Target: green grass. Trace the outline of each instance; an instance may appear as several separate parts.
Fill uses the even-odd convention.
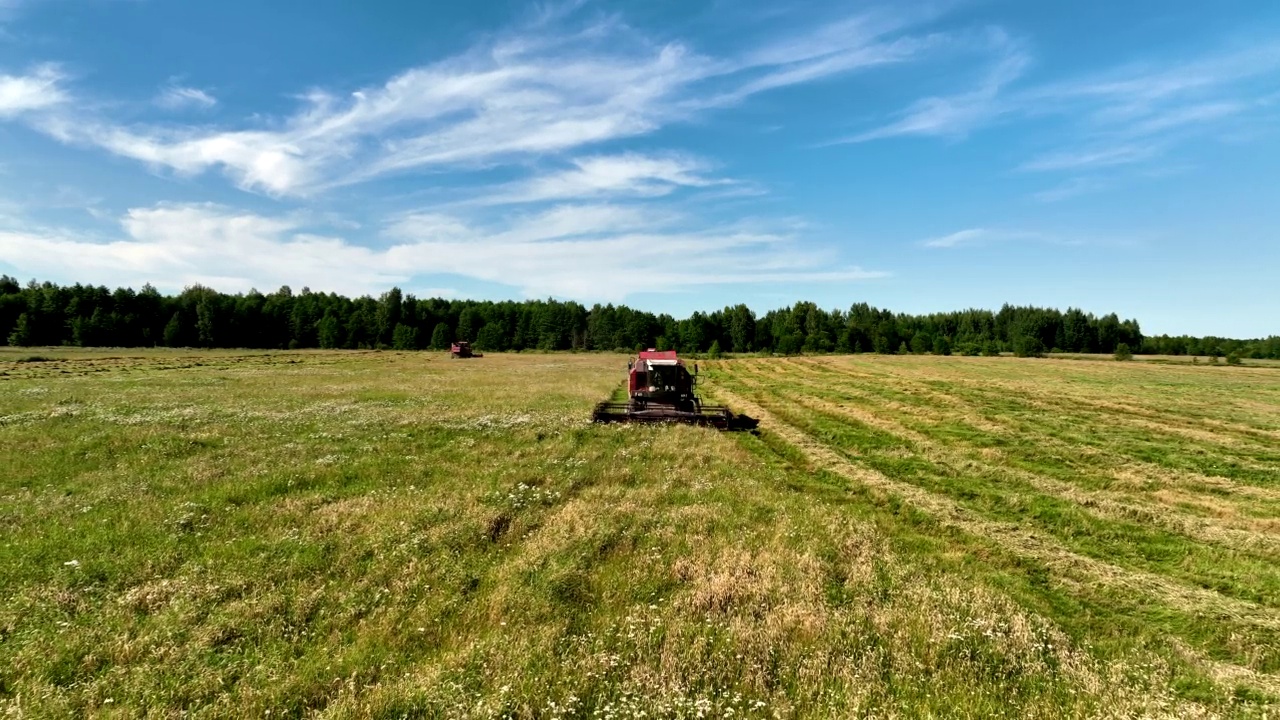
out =
[[[760,434],[726,434],[699,428],[590,425],[590,408],[619,390],[626,358],[612,355],[493,355],[465,363],[422,352],[48,351],[40,363],[0,348],[0,698],[0,711],[61,717],[100,714],[445,717],[1262,716],[1280,703],[1280,521],[1280,374],[1255,368],[974,358],[848,357],[704,361],[704,392],[762,420]]]

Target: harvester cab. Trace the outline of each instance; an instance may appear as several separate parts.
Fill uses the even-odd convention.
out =
[[[628,402],[602,402],[596,406],[593,416],[594,422],[649,422],[682,423],[716,427],[723,430],[749,430],[757,427],[758,421],[743,415],[736,415],[724,407],[704,406],[695,391],[698,369],[696,363],[692,374],[675,351],[660,351],[651,349],[639,353],[638,357],[628,362]]]
[[[690,373],[674,351],[646,351],[640,353],[639,358],[629,363],[628,394],[633,404],[644,406],[649,404],[666,405],[688,412],[696,411],[700,403],[694,391],[696,376]]]

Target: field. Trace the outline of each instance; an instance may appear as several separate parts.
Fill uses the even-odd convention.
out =
[[[618,388],[627,358],[615,355],[496,355],[464,362],[429,353],[352,352],[39,351],[2,350],[0,366],[0,712],[16,715],[435,717],[874,717],[1264,716],[1280,705],[1280,371],[1272,368],[989,358],[847,356],[703,361],[704,393],[763,420],[756,436],[685,427],[592,426],[589,407]]]

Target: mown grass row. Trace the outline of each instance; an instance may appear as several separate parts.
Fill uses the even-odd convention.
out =
[[[1108,384],[1079,382],[1074,375],[1057,376],[1061,363],[1047,363],[1042,377],[1011,381],[996,373],[971,377],[923,373],[903,380],[892,374],[867,374],[862,366],[852,373],[850,362],[792,362],[791,367],[802,373],[818,374],[841,385],[851,378],[867,392],[925,409],[941,400],[979,410],[995,423],[1030,420],[1039,434],[1051,434],[1081,447],[1095,447],[1104,442],[1108,450],[1118,448],[1131,457],[1171,454],[1171,459],[1184,465],[1202,460],[1213,463],[1211,471],[1225,470],[1235,480],[1273,483],[1280,454],[1276,449],[1279,436],[1265,426],[1276,421],[1270,413],[1246,414],[1238,409],[1267,397],[1267,383],[1260,382],[1262,393],[1251,384],[1221,385],[1209,393],[1192,381],[1152,386],[1142,377],[1113,376]],[[1216,403],[1215,418],[1188,412],[1179,401],[1205,393],[1204,403]],[[1207,459],[1180,453],[1186,442],[1214,450]],[[1270,380],[1272,373],[1240,372],[1246,379]],[[872,382],[857,383],[860,377]]]
[[[1056,539],[1071,550],[1125,567],[1137,567],[1271,608],[1275,600],[1275,564],[1271,555],[1226,550],[1194,542],[1183,536],[1136,523],[1097,518],[1085,508],[1041,492],[1013,478],[999,466],[956,462],[957,458],[981,458],[981,454],[955,455],[942,465],[927,459],[921,447],[900,435],[867,425],[845,414],[805,402],[804,397],[826,396],[837,408],[841,401],[858,405],[870,402],[875,410],[875,394],[885,392],[884,386],[852,396],[840,391],[853,381],[834,382],[808,381],[796,362],[787,370],[749,363],[726,365],[716,377],[719,383],[755,398],[786,423],[841,452],[849,460],[867,465],[893,479],[910,482],[947,498],[982,517],[1020,524]],[[1124,598],[1109,598],[1095,607],[1120,620],[1142,619],[1128,628],[1158,644],[1164,633],[1183,638],[1211,656],[1271,674],[1276,668],[1276,628],[1235,623],[1230,616],[1208,625],[1203,620],[1203,608],[1170,606]],[[1001,438],[1001,444],[1019,445],[1033,455],[1037,438],[1034,434]],[[904,434],[929,433],[931,424],[899,417]],[[1074,611],[1054,617],[1085,634],[1091,623],[1080,625]],[[1126,605],[1131,617],[1113,612],[1118,604]],[[935,439],[946,445],[955,437],[940,433]],[[1275,617],[1268,611],[1257,613],[1262,618]],[[870,384],[864,379],[856,385],[861,389]]]
[[[976,420],[966,404],[940,402],[932,412],[903,411],[901,404],[881,402],[878,397],[861,389],[865,382],[808,377],[803,373],[787,377],[786,386],[804,390],[793,395],[837,404],[842,412],[854,412],[855,419],[872,420],[896,437],[935,448],[945,448],[950,457],[966,459],[1007,473],[1051,480],[1050,484],[1078,486],[1083,492],[1074,495],[1090,505],[1095,497],[1118,497],[1150,507],[1163,502],[1150,496],[1168,490],[1174,475],[1153,464],[1141,464],[1118,453],[1099,452],[1082,445],[1074,445],[1042,432],[1032,419],[1023,426],[1013,426],[1005,419],[998,423],[991,417]],[[1242,535],[1265,541],[1265,536],[1248,522],[1248,517],[1274,518],[1280,511],[1280,492],[1253,486],[1240,486],[1223,477],[1213,478],[1200,476],[1190,483],[1178,482],[1213,503],[1214,507],[1181,506],[1176,509],[1201,516],[1212,509],[1221,513],[1223,504],[1230,504],[1233,515],[1244,515]],[[1117,473],[1135,467],[1143,468],[1152,476],[1139,493],[1118,486]],[[768,380],[747,366],[738,369],[758,381]],[[1218,518],[1225,522],[1233,522],[1233,518]]]
[[[1204,447],[1177,437],[1155,437],[1141,429],[1118,430],[1096,423],[1084,413],[1067,407],[1052,414],[1036,409],[1009,412],[1001,408],[1002,397],[989,401],[983,396],[975,397],[958,392],[946,395],[910,389],[905,392],[922,404],[918,408],[881,397],[889,383],[882,379],[865,379],[813,364],[797,364],[800,375],[788,381],[806,383],[828,397],[839,397],[907,426],[970,449],[999,451],[1002,462],[1094,489],[1106,489],[1117,484],[1117,472],[1139,467],[1153,476],[1148,490],[1162,490],[1178,473],[1200,476],[1193,490],[1225,500],[1248,499],[1237,506],[1242,514],[1274,518],[1280,493],[1264,476],[1272,470],[1269,457],[1247,456],[1243,460],[1263,469],[1261,473],[1245,472],[1238,483],[1230,470],[1222,474],[1188,473],[1187,468],[1143,460],[1122,441],[1128,434],[1138,434],[1142,442],[1166,452],[1173,445],[1178,451],[1202,458],[1210,472],[1222,465],[1221,450],[1213,445]],[[922,394],[933,406],[923,404]]]

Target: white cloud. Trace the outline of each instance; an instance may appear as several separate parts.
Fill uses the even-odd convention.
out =
[[[897,33],[933,18],[937,14],[922,6],[917,8],[899,7],[893,13],[872,11],[826,23],[801,34],[786,37],[749,52],[731,70],[763,70],[747,78],[742,84],[706,101],[711,106],[736,103],[753,94],[881,66],[906,62],[947,43],[950,38],[940,34],[894,37]]]
[[[707,163],[687,156],[673,155],[656,156],[632,153],[608,156],[600,155],[574,159],[569,163],[574,167],[536,176],[528,180],[497,188],[480,196],[477,202],[484,204],[526,203],[623,195],[633,197],[658,197],[667,195],[681,187],[699,188],[727,184],[731,181],[708,178],[704,174],[708,167]]]
[[[263,189],[274,194],[284,194],[318,180],[314,168],[304,159],[300,148],[285,141],[279,134],[267,131],[232,132],[207,135],[180,129],[158,129],[142,133],[119,127],[95,124],[62,117],[46,117],[41,120],[41,129],[55,138],[68,143],[91,142],[115,154],[134,159],[155,167],[166,167],[182,175],[196,175],[215,165],[222,165],[241,187]]]
[[[1280,71],[1280,45],[1271,42],[1190,61],[1120,68],[1089,77],[1008,90],[1007,84],[1021,76],[1030,62],[1016,43],[1003,41],[998,33],[993,45],[1003,53],[1003,60],[978,88],[948,96],[922,98],[904,110],[896,121],[837,142],[861,142],[905,135],[959,137],[1002,120],[1055,118],[1066,122],[1069,128],[1055,130],[1054,138],[1059,145],[1065,136],[1070,147],[1034,159],[1021,166],[1022,170],[1060,171],[1095,166],[1111,166],[1151,160],[1208,128],[1220,128],[1224,122],[1264,106],[1256,81]]]
[[[828,282],[868,280],[885,274],[836,264],[826,253],[803,246],[788,233],[746,228],[747,223],[706,228],[690,227],[687,217],[646,207],[605,204],[569,204],[531,213],[516,213],[498,222],[479,224],[440,214],[421,214],[402,217],[387,227],[386,236],[401,241],[388,250],[389,261],[400,267],[433,267],[432,272],[443,272],[517,286],[527,296],[557,295],[585,300],[622,300],[633,293],[678,291],[706,285],[782,282]]]
[[[571,34],[555,29],[545,20],[522,35],[485,43],[463,54],[400,73],[383,84],[344,95],[319,91],[308,94],[304,107],[290,117],[238,128],[126,126],[69,112],[42,119],[36,126],[63,142],[101,147],[112,153],[187,175],[220,168],[240,187],[276,195],[301,195],[409,170],[483,167],[577,151],[594,144],[642,135],[715,107],[738,102],[755,93],[911,58],[932,44],[927,38],[895,37],[909,22],[872,21],[858,18],[832,23],[746,56],[718,58],[704,55],[679,42],[656,43],[621,24],[608,21]],[[578,175],[547,182],[591,184],[611,169],[579,166]],[[200,103],[199,90],[175,88],[174,102]],[[657,177],[658,183],[640,183],[642,190],[683,182]]]
[[[0,232],[0,255],[21,273],[50,278],[134,285],[150,282],[165,290],[201,283],[231,292],[288,285],[351,294],[378,293],[395,284],[422,293],[410,283],[415,276],[447,274],[513,286],[527,296],[552,295],[590,301],[620,301],[637,292],[671,292],[707,285],[788,282],[851,282],[885,275],[834,262],[828,254],[808,248],[786,234],[736,227],[682,228],[679,217],[668,215],[655,219],[641,209],[608,205],[562,206],[536,213],[518,213],[497,223],[477,224],[446,215],[417,214],[399,218],[387,228],[388,246],[376,250],[341,238],[313,234],[296,218],[266,216],[207,204],[169,205],[130,210],[122,220],[125,238],[109,240],[74,238],[70,233],[45,230]]]
[[[13,117],[27,112],[51,108],[65,102],[67,98],[60,86],[63,76],[56,66],[47,64],[36,67],[29,75],[14,75],[0,74],[0,118]]]
[[[121,223],[128,238],[102,241],[51,231],[0,233],[0,256],[20,271],[34,276],[136,285],[148,282],[170,291],[194,284],[206,284],[228,292],[245,291],[253,287],[271,289],[280,285],[323,287],[350,293],[365,292],[407,280],[406,274],[378,267],[376,252],[340,240],[303,233],[290,219],[270,218],[211,205],[162,205],[154,208],[130,210]]]
[[[1151,145],[1133,145],[1127,144],[1118,146],[1087,148],[1053,153],[1036,158],[1023,164],[1019,169],[1030,171],[1072,170],[1089,167],[1106,167],[1130,164],[1154,157],[1158,152],[1158,148]]]
[[[987,70],[976,88],[952,95],[922,98],[904,110],[898,119],[886,125],[836,141],[832,144],[856,143],[907,135],[936,136],[962,136],[1010,111],[1000,95],[1003,88],[1019,78],[1030,64],[1030,58],[1023,48],[1003,31],[996,29],[987,33],[981,44],[998,54],[998,58],[992,67]]]
[[[927,240],[922,243],[925,247],[942,248],[949,248],[972,243],[986,237],[987,231],[981,228],[973,228],[955,232],[948,235],[934,238]]]
[[[924,247],[935,248],[952,248],[982,245],[998,242],[1020,240],[1050,240],[1039,233],[1015,230],[976,228],[970,228],[942,236],[926,240],[921,243]]]
[[[218,103],[217,99],[205,91],[197,88],[177,86],[170,86],[163,89],[155,99],[155,104],[169,110],[194,109],[210,109]]]
[[[1151,112],[1143,119],[1131,124],[1124,132],[1137,136],[1151,135],[1196,124],[1212,122],[1238,114],[1248,109],[1247,103],[1234,102],[1210,102],[1176,107],[1160,112]]]
[[[1078,177],[1069,179],[1061,184],[1033,194],[1033,198],[1040,202],[1049,203],[1063,201],[1075,197],[1101,191],[1107,188],[1108,184],[1093,178],[1084,178]]]
[[[1127,66],[1077,80],[1047,84],[1026,92],[1025,100],[1032,103],[1065,104],[1083,102],[1089,119],[1106,124],[1133,120],[1187,103],[1193,104],[1219,93],[1239,94],[1248,90],[1238,85],[1242,82],[1273,73],[1280,68],[1280,45],[1267,42],[1253,47],[1230,50],[1190,61],[1153,65]]]

